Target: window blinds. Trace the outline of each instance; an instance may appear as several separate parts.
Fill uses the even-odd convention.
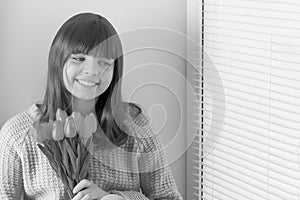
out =
[[[199,168],[203,170],[199,177],[201,184],[199,196],[206,200],[251,200],[275,200],[279,199],[300,200],[300,1],[296,0],[203,0],[203,22],[200,26],[203,40],[203,68],[204,84],[202,89],[204,98],[202,119],[203,123],[202,134],[202,148],[199,153],[204,155],[199,163]]]

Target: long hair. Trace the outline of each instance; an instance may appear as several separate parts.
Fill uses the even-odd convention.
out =
[[[98,121],[107,139],[114,144],[118,146],[126,142],[128,135],[122,130],[126,130],[125,125],[122,124],[122,120],[126,117],[126,109],[122,100],[121,87],[121,78],[123,74],[123,52],[120,38],[111,23],[105,18],[99,15],[91,13],[81,13],[72,17],[65,22],[58,31],[51,45],[48,60],[48,72],[46,90],[44,98],[40,106],[41,113],[40,122],[44,122],[51,119],[55,121],[55,113],[58,108],[66,111],[69,116],[72,112],[72,94],[65,88],[63,80],[63,66],[71,54],[81,53],[86,54],[92,51],[98,53],[107,58],[114,58],[114,69],[112,81],[106,91],[99,96],[95,104],[95,108]],[[100,134],[95,136],[95,139],[101,140]]]

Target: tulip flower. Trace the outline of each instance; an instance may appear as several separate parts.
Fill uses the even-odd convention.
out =
[[[81,124],[79,133],[80,137],[84,138],[88,138],[91,137],[94,132],[96,132],[97,128],[97,120],[94,114],[92,113],[91,113],[85,117],[82,124]]]
[[[52,136],[55,141],[59,141],[63,139],[64,138],[64,134],[63,123],[60,121],[54,121],[53,123]]]
[[[65,122],[66,118],[68,117],[65,111],[63,111],[59,108],[58,107],[56,114],[56,120],[58,121]]]
[[[73,112],[71,116],[73,117],[75,123],[76,131],[79,132],[80,130],[80,128],[82,124],[84,118],[83,118],[81,114],[77,112]]]
[[[64,132],[66,137],[70,138],[75,137],[76,133],[76,129],[74,120],[72,116],[68,116],[70,117],[67,117],[65,121]]]

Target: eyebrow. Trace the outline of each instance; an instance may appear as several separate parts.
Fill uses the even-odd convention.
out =
[[[111,64],[112,63],[114,62],[114,59],[109,59],[100,57],[97,59],[105,61]]]
[[[112,59],[108,60],[110,59],[103,58],[99,58],[98,62],[99,60],[102,61],[103,61],[109,64],[110,65],[115,61]]]
[[[104,61],[110,64],[112,64],[114,61],[114,59],[110,58],[112,59],[108,59],[103,57],[95,57],[102,61]],[[71,54],[71,56],[89,56],[91,55],[81,53],[77,53],[75,54]]]

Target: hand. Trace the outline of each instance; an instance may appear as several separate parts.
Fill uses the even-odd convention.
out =
[[[105,196],[109,194],[100,188],[94,183],[86,179],[82,179],[75,187],[74,186],[73,193],[76,194],[74,198],[71,200],[87,200],[100,199]]]

